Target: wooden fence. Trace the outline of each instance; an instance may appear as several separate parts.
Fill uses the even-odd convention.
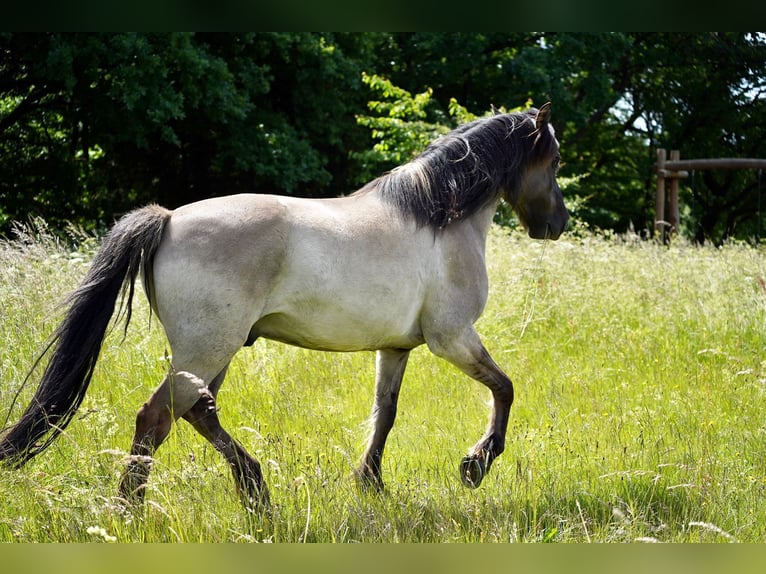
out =
[[[680,150],[671,150],[669,161],[665,149],[659,148],[657,152],[657,161],[655,165],[657,177],[655,212],[655,232],[664,243],[670,236],[678,231],[680,213],[678,199],[679,179],[688,177],[690,171],[695,171],[715,169],[766,169],[766,159],[740,158],[725,158],[680,160]],[[666,194],[666,179],[670,179],[670,185]]]

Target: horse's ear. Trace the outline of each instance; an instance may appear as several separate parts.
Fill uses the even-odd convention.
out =
[[[490,105],[493,115],[499,115],[502,113],[495,105],[491,103]]]
[[[551,110],[551,102],[547,102],[542,105],[537,114],[535,121],[536,126],[537,130],[539,130],[550,122]]]

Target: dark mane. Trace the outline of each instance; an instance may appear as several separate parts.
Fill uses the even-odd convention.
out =
[[[433,142],[416,158],[369,183],[357,193],[364,193],[378,190],[383,200],[403,214],[411,217],[421,226],[445,227],[454,221],[469,217],[503,194],[512,202],[519,188],[524,168],[537,157],[553,153],[554,139],[547,130],[537,134],[535,126],[536,109],[522,113],[505,114],[479,119],[459,127]]]

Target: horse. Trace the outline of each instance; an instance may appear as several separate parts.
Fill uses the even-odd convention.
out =
[[[434,140],[420,155],[373,180],[348,196],[318,199],[256,194],[240,194],[206,199],[171,210],[152,203],[121,216],[104,237],[80,285],[66,298],[66,311],[41,357],[50,355],[32,399],[16,423],[5,428],[0,436],[0,461],[16,469],[48,447],[73,418],[86,393],[118,300],[126,331],[138,274],[152,311],[164,329],[172,357],[167,375],[138,411],[131,449],[120,478],[118,499],[137,506],[143,501],[155,453],[179,417],[187,421],[227,460],[241,498],[249,508],[270,508],[269,493],[258,461],[220,425],[216,398],[234,354],[262,338],[319,351],[376,351],[375,391],[368,442],[355,474],[362,487],[383,491],[381,461],[386,441],[395,421],[400,388],[411,350],[422,345],[492,391],[493,405],[487,431],[459,462],[459,476],[466,487],[477,488],[504,447],[513,394],[512,381],[488,354],[474,326],[488,299],[485,242],[500,200],[505,198],[532,239],[557,239],[565,229],[569,218],[556,177],[560,161],[559,144],[550,121],[551,105],[473,120]]]

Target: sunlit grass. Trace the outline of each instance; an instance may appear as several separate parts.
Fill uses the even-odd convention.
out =
[[[54,446],[20,470],[0,469],[0,541],[75,541],[390,542],[401,541],[496,542],[761,542],[766,540],[766,403],[765,396],[766,259],[763,250],[737,244],[702,248],[593,236],[541,243],[494,228],[488,244],[491,296],[478,328],[490,352],[514,380],[516,391],[506,449],[479,490],[464,489],[456,472],[461,455],[482,435],[489,412],[489,391],[421,348],[413,352],[402,389],[397,420],[383,462],[387,493],[374,496],[358,491],[351,474],[364,448],[373,393],[374,355],[315,353],[262,340],[236,357],[219,396],[222,424],[261,461],[274,506],[269,518],[246,513],[239,503],[229,471],[219,455],[185,423],[178,424],[158,453],[144,509],[127,513],[113,498],[133,429],[135,413],[165,373],[167,348],[156,318],[149,326],[147,306],[141,295],[125,342],[119,329],[108,338],[90,390],[76,419]],[[0,366],[0,416],[4,420],[18,387],[61,313],[56,306],[87,269],[93,241],[74,253],[46,238],[0,245]],[[32,393],[29,387],[9,416],[13,422]]]

